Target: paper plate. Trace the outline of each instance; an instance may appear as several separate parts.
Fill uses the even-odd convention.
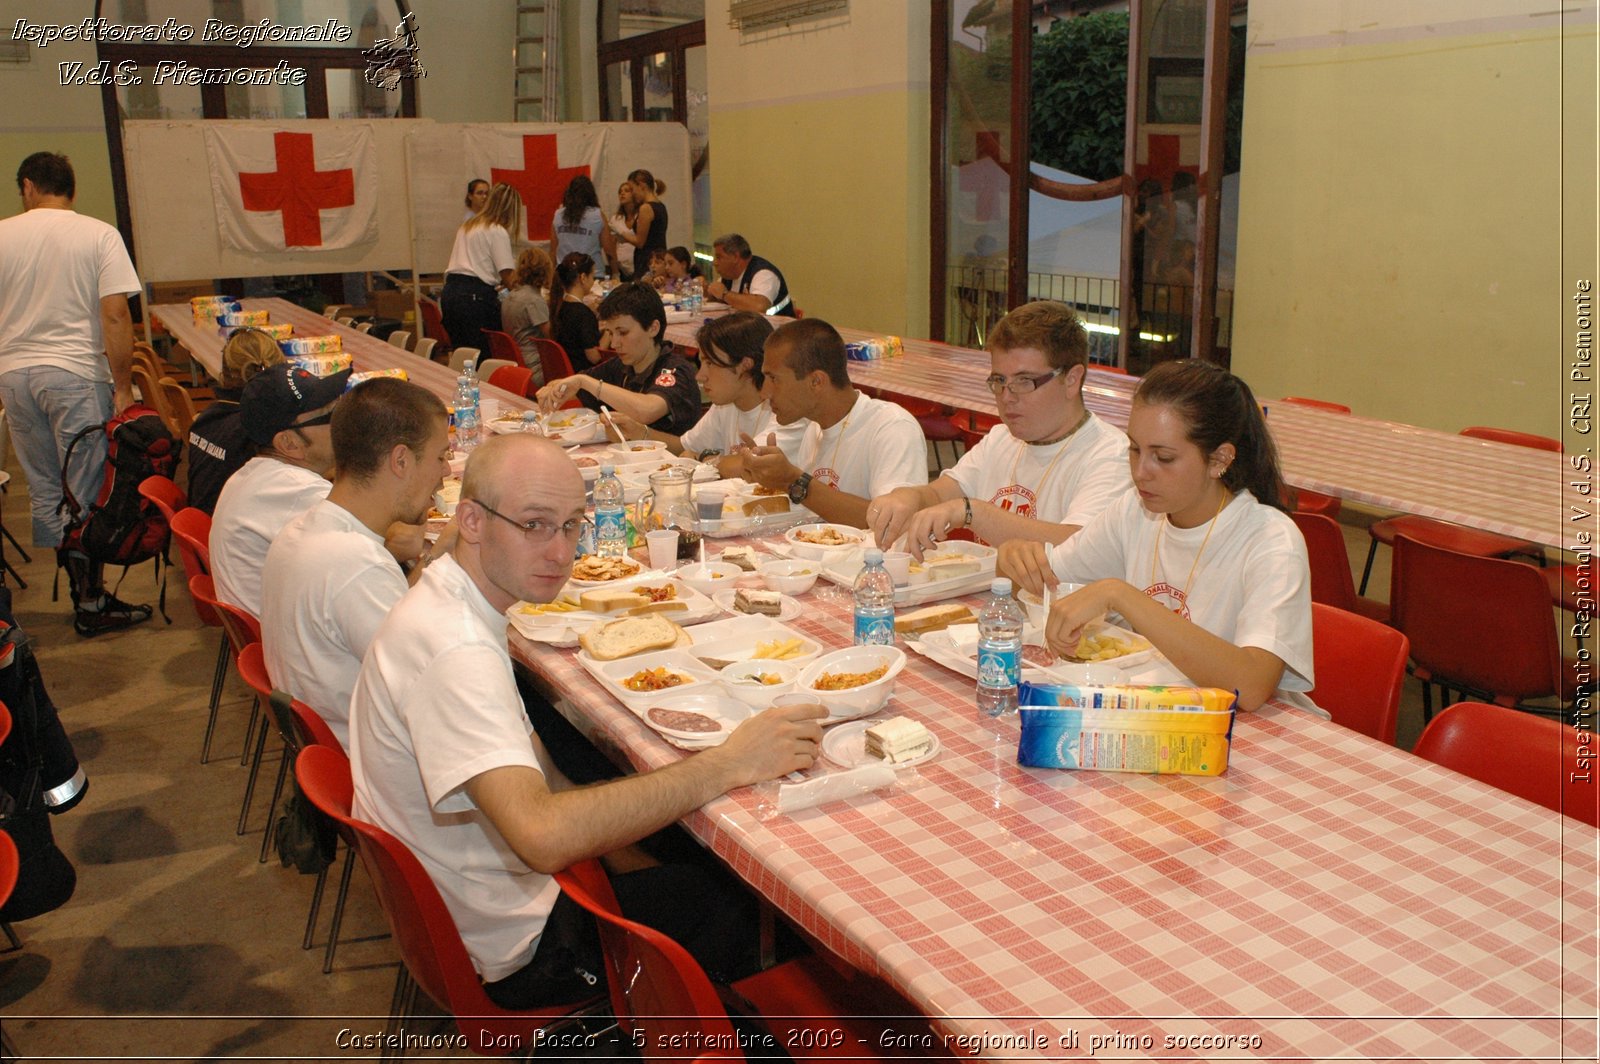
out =
[[[923,764],[935,758],[941,751],[941,745],[937,737],[930,733],[932,744],[928,752],[915,758],[897,762],[885,762],[866,754],[864,732],[876,722],[868,720],[859,720],[840,725],[827,731],[821,745],[821,755],[835,764],[847,769],[855,768],[865,764],[888,764],[897,769]]]

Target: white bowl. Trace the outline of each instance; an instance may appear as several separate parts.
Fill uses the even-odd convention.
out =
[[[439,490],[434,493],[433,500],[434,508],[447,516],[453,515],[457,508],[461,493],[462,483],[459,479],[445,479]]]
[[[871,533],[845,525],[822,523],[812,523],[788,530],[784,537],[794,556],[800,558],[831,559],[837,552],[859,550],[870,544]],[[836,544],[813,543],[802,537],[811,534],[818,534],[831,529],[843,541]]]
[[[764,581],[768,589],[792,596],[802,594],[810,590],[817,581],[821,568],[821,562],[811,561],[778,560],[758,564],[757,571]]]
[[[830,719],[841,720],[869,715],[881,709],[891,695],[898,676],[906,664],[906,653],[896,646],[867,645],[849,647],[822,655],[803,668],[796,680],[796,694],[816,694],[829,710]],[[845,689],[818,691],[815,685],[824,674],[855,673],[871,671],[882,665],[888,665],[887,673],[871,683]]]
[[[731,563],[715,562],[707,562],[684,566],[676,571],[675,577],[684,583],[709,596],[724,588],[732,588],[735,581],[745,572],[740,567]]]
[[[767,659],[751,659],[732,663],[721,670],[722,686],[734,697],[758,710],[769,708],[774,699],[795,690],[795,680],[802,668],[793,662]],[[762,674],[781,677],[781,682],[774,684],[755,682],[749,678]]]
[[[664,442],[656,440],[631,440],[624,444],[614,444],[607,453],[617,465],[629,465],[671,457]]]

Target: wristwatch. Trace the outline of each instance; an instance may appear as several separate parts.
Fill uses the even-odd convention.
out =
[[[803,473],[787,487],[787,495],[792,504],[799,505],[803,503],[808,496],[813,474]]]

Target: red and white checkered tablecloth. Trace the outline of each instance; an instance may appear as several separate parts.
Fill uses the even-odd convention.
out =
[[[887,710],[923,720],[943,743],[942,753],[894,790],[762,822],[750,788],[714,801],[685,821],[691,831],[790,918],[850,963],[890,981],[963,1047],[997,1058],[1070,1059],[1086,1056],[1091,1037],[1105,1038],[1096,1056],[1229,1058],[1596,1059],[1598,839],[1582,825],[1279,703],[1238,718],[1228,773],[1213,779],[1024,769],[1015,764],[1016,723],[1004,721],[997,741],[977,719],[972,681],[913,654]],[[602,747],[619,750],[640,770],[684,757],[592,682],[570,652],[529,643],[512,634],[513,651],[570,703],[572,714]],[[848,606],[809,595],[795,627],[833,647],[849,642]],[[1179,1039],[1233,1036],[1231,1047]]]

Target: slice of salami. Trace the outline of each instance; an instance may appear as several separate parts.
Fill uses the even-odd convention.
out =
[[[690,711],[669,709],[662,707],[654,707],[648,710],[648,719],[658,726],[676,731],[692,733],[705,733],[722,731],[722,723],[704,714]]]

